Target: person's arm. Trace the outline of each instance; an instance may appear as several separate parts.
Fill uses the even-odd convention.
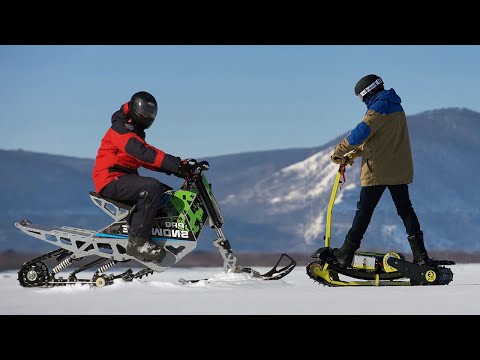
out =
[[[352,151],[355,151],[356,157],[361,156],[363,149],[363,145],[380,129],[382,122],[382,115],[370,109],[365,115],[362,121],[336,146],[331,156],[332,161],[338,163],[342,161],[344,155]]]
[[[180,157],[178,157],[171,155],[167,153],[164,153],[164,157],[162,162],[160,168],[148,164],[144,164],[143,167],[153,171],[157,171],[162,172],[168,175],[172,175],[173,174],[178,176],[180,175],[179,171],[179,167],[181,162],[182,161]]]
[[[139,136],[132,132],[130,132],[123,134],[118,134],[114,136],[113,141],[118,148],[141,163],[143,167],[155,171],[163,172],[169,175],[172,174],[178,175],[179,171],[179,166],[181,162],[181,158],[168,154],[161,150],[153,146],[148,144]]]

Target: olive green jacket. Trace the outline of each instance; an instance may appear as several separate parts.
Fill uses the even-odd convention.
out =
[[[402,107],[400,98],[393,89],[380,91],[367,101],[367,111],[362,121],[335,148],[332,156],[342,157],[350,151],[355,150],[357,156],[361,156],[362,160],[360,177],[362,186],[408,184],[413,182],[414,170],[406,116]]]

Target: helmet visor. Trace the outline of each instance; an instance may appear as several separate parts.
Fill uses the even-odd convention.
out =
[[[141,102],[138,104],[139,105],[134,107],[134,111],[140,116],[144,118],[150,119],[154,120],[156,116],[157,112],[157,106],[155,103],[151,102]]]
[[[147,129],[151,126],[155,119],[157,112],[157,105],[153,102],[140,100],[133,104],[132,112],[132,116],[139,127],[143,129]]]

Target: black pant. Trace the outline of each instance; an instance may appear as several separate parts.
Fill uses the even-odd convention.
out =
[[[363,187],[361,189],[359,202],[357,204],[357,209],[352,226],[347,234],[353,242],[360,244],[361,241],[367,229],[374,211],[382,195],[387,187],[395,204],[398,214],[401,218],[405,226],[406,232],[409,236],[417,234],[420,230],[420,225],[417,217],[410,200],[407,183],[400,185],[382,185]]]
[[[102,189],[100,195],[124,203],[135,206],[129,218],[129,234],[133,236],[137,236],[149,239],[151,237],[153,224],[159,207],[161,203],[162,195],[168,190],[172,190],[172,188],[162,183],[158,180],[154,178],[141,176],[134,174],[126,174],[128,175],[119,176],[118,179],[114,180]]]

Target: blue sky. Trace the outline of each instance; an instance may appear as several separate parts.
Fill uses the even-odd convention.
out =
[[[463,107],[480,112],[479,83],[480,45],[205,45],[33,45],[0,45],[0,120],[3,128],[0,134],[0,149],[16,149],[88,158],[95,158],[102,137],[110,125],[111,115],[137,91],[148,91],[156,97],[159,107],[157,118],[147,133],[147,142],[174,156],[198,158],[255,151],[319,146],[348,131],[361,120],[366,108],[353,94],[354,85],[364,75],[375,73],[383,78],[386,88],[394,88],[400,96],[407,115],[447,107]]]

